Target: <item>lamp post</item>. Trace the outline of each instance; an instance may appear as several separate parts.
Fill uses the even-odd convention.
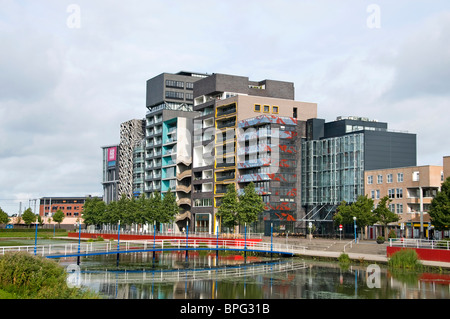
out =
[[[80,253],[81,237],[81,221],[78,221],[79,231],[78,229],[79,234],[78,251],[77,261],[77,265],[81,264],[80,263]]]
[[[120,219],[118,222],[118,236],[117,251],[117,267],[119,264],[119,259],[120,243]]]
[[[154,221],[153,232],[154,236],[152,237],[154,237],[153,248],[153,260],[155,259],[156,255],[155,248],[156,232],[156,220]]]
[[[271,223],[271,257],[272,259],[273,244],[273,223]]]
[[[354,217],[353,216],[354,224],[354,229],[355,243],[357,242],[357,237],[356,230],[357,228],[356,223],[356,219],[358,218]]]
[[[36,257],[37,249],[37,235],[38,229],[38,225],[36,222],[35,231],[35,241],[34,254]]]
[[[247,248],[246,243],[246,234],[247,226],[245,221],[244,232],[244,258],[246,258],[246,252]]]
[[[188,256],[188,241],[189,225],[189,220],[187,220],[186,223],[186,258],[185,256],[186,260],[187,262]]]

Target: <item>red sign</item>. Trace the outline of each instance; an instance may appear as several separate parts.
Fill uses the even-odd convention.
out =
[[[117,153],[117,147],[112,147],[108,149],[108,162],[112,161],[116,161]]]
[[[341,223],[339,226],[340,231],[341,230],[342,230],[343,227]]]

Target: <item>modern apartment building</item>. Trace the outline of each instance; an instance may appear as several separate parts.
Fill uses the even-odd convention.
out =
[[[195,231],[214,232],[219,221],[215,215],[229,184],[234,184],[239,193],[249,182],[253,181],[266,204],[266,211],[261,219],[270,220],[296,216],[297,207],[292,195],[298,187],[299,177],[294,154],[299,151],[294,140],[304,132],[298,124],[317,116],[317,104],[294,101],[294,83],[268,80],[258,82],[250,81],[247,77],[221,74],[214,74],[195,83],[194,90],[194,110],[201,113],[195,120],[193,143],[193,191],[192,195],[193,205],[192,209]],[[264,222],[260,219],[256,231],[264,232]],[[291,196],[281,195],[290,192]]]
[[[195,82],[208,75],[190,72],[180,72],[175,74],[163,73],[147,81],[147,94],[146,103],[147,109],[145,131],[146,142],[145,147],[145,180],[144,191],[147,196],[156,191],[164,195],[169,189],[174,192],[181,212],[177,217],[176,227],[170,231],[178,232],[185,228],[191,216],[191,202],[192,154],[191,135],[193,131],[193,119],[200,114],[193,111],[193,90]],[[172,228],[166,224],[161,227]],[[160,229],[165,231],[170,229]]]
[[[117,189],[119,181],[119,167],[118,163],[120,160],[118,153],[119,145],[117,144],[102,147],[103,160],[102,165],[103,174],[102,175],[103,199],[107,204],[118,199],[117,194]]]
[[[424,166],[415,166],[374,170],[369,170],[365,172],[365,194],[374,200],[374,205],[377,206],[381,198],[388,196],[391,201],[389,204],[389,209],[398,215],[400,219],[397,223],[392,223],[398,234],[410,238],[426,237],[433,236],[433,232],[429,233],[431,222],[428,212],[431,202],[439,190],[444,179],[444,173],[443,166],[435,166],[428,165]],[[441,235],[438,232],[436,236]]]
[[[145,137],[145,120],[141,119],[134,119],[123,123],[120,126],[120,142],[118,150],[119,154],[119,159],[118,164],[119,168],[118,172],[119,176],[119,181],[117,189],[117,197],[120,198],[123,194],[127,197],[137,196],[140,194],[135,190],[141,186],[136,182],[145,176],[141,176],[143,167],[143,149],[142,144]]]
[[[343,201],[350,203],[354,202],[359,195],[364,195],[364,172],[368,170],[412,166],[416,166],[416,135],[411,133],[388,130],[388,124],[359,117],[339,117],[336,121],[325,123],[324,119],[311,119],[307,121],[307,138],[302,144],[301,160],[302,170],[302,204],[305,208],[306,214],[304,220],[314,221],[323,233],[332,231],[332,216],[339,204]]]
[[[145,131],[145,120],[134,119],[121,123],[120,128],[120,140],[119,144],[106,146],[102,147],[103,159],[103,177],[102,181],[103,189],[103,200],[107,203],[118,200],[123,194],[130,199],[133,196],[139,196],[143,189],[144,167],[144,149],[143,144],[145,141],[144,137]]]

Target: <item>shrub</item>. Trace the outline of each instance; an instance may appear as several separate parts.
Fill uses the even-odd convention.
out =
[[[0,287],[7,292],[15,295],[19,298],[47,299],[69,299],[88,298],[97,297],[89,292],[84,292],[80,289],[76,288],[68,288],[66,280],[66,273],[63,267],[62,267],[54,261],[41,257],[37,257],[25,252],[12,252],[4,255],[0,260]]]
[[[345,264],[349,264],[350,263],[350,259],[348,254],[344,253],[341,253],[339,257],[338,256],[338,261],[341,263]]]
[[[418,256],[415,250],[413,249],[400,249],[402,250],[398,251],[392,255],[388,262],[389,266],[394,268],[411,269],[418,269],[422,266],[421,265],[419,261]]]
[[[391,229],[388,235],[388,238],[397,238],[397,236],[395,230]]]

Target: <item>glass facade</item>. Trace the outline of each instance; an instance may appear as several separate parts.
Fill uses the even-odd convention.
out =
[[[297,164],[298,148],[296,142],[298,121],[293,118],[261,115],[257,117],[241,121],[238,125],[239,129],[237,154],[238,158],[237,164],[239,175],[237,180],[241,193],[246,185],[250,182],[254,183],[257,193],[261,195],[265,204],[265,211],[258,224],[257,232],[264,232],[264,221],[295,221],[297,217],[297,203],[296,199],[299,179],[297,173]]]
[[[364,195],[364,134],[352,134],[319,140],[304,141],[302,144],[301,161],[302,169],[302,206],[334,205],[338,206],[342,200],[350,203],[355,201],[359,195]]]

